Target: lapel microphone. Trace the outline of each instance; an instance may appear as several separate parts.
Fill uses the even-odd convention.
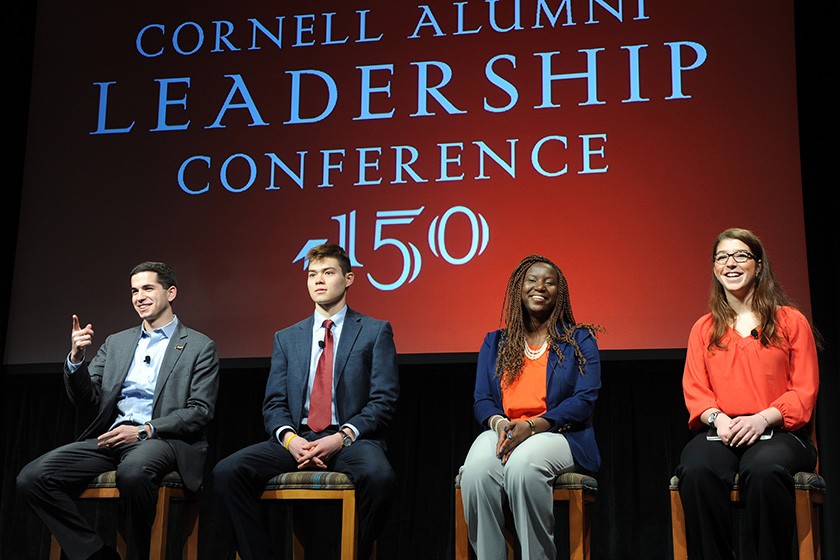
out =
[[[759,334],[757,330],[758,329],[753,328],[750,332],[750,334],[754,339],[758,339],[759,338]]]
[[[319,340],[318,343],[319,348],[323,350],[325,348],[325,344],[324,340]]]
[[[149,365],[151,360],[150,355],[146,355],[144,359],[144,363],[148,365]]]

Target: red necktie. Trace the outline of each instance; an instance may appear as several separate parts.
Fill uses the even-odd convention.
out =
[[[309,428],[315,432],[322,432],[331,422],[332,389],[333,349],[333,339],[331,331],[332,320],[325,320],[323,324],[325,331],[324,347],[318,361],[310,398],[308,421]]]

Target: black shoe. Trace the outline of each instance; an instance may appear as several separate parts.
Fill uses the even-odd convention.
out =
[[[90,555],[89,560],[122,560],[118,552],[108,545],[104,545],[104,546],[91,556]]]

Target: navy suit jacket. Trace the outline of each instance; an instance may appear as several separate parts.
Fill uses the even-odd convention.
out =
[[[205,429],[213,416],[217,397],[219,380],[219,363],[215,343],[205,335],[186,327],[180,321],[168,345],[159,371],[154,394],[151,425],[155,428],[155,436],[169,443],[175,451],[179,472],[187,488],[194,491],[200,488],[208,446]],[[65,360],[64,382],[69,398],[81,411],[93,411],[95,418],[80,436],[79,440],[96,437],[108,430],[115,419],[122,386],[130,368],[141,332],[141,325],[109,336],[89,364],[84,363],[73,373],[67,372]]]
[[[379,443],[384,448],[385,428],[394,415],[399,393],[398,371],[392,329],[388,322],[371,318],[348,308],[334,359],[334,398],[339,426],[349,422],[359,430],[359,438]],[[310,317],[275,333],[271,364],[263,407],[265,428],[272,439],[279,427],[288,426],[300,431],[304,416],[310,366],[314,317]]]
[[[587,361],[583,375],[579,370],[572,345],[563,343],[560,349],[563,354],[562,363],[556,353],[549,349],[546,377],[546,413],[541,416],[552,423],[551,431],[563,432],[569,444],[575,463],[589,472],[597,472],[601,461],[592,426],[592,418],[600,384],[600,362],[596,339],[585,329],[577,329],[573,335]],[[505,415],[502,405],[501,380],[495,374],[500,342],[505,331],[498,330],[487,334],[479,353],[476,377],[474,411],[475,417],[483,426],[493,414]]]

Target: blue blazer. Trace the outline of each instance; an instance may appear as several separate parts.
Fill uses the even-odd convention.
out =
[[[334,397],[339,425],[349,423],[360,431],[359,437],[376,442],[384,448],[385,429],[394,414],[399,393],[399,382],[393,333],[389,323],[366,316],[348,308],[335,356],[334,371]],[[301,430],[308,385],[314,316],[275,333],[271,364],[263,407],[264,424],[269,436],[273,438],[278,428],[286,425]]]
[[[562,363],[554,351],[549,350],[546,377],[546,413],[541,416],[552,423],[551,431],[563,432],[568,441],[576,464],[587,471],[594,473],[600,468],[600,455],[595,439],[592,418],[600,384],[600,360],[596,339],[585,329],[577,329],[573,335],[587,361],[583,375],[579,371],[572,346],[567,343],[561,344]],[[474,416],[484,427],[488,418],[495,414],[505,415],[502,406],[501,380],[494,374],[499,351],[499,345],[505,333],[502,329],[487,334],[479,353],[474,398]]]

